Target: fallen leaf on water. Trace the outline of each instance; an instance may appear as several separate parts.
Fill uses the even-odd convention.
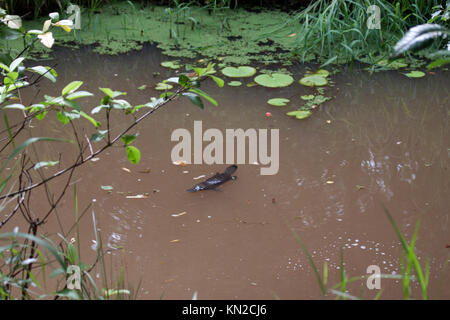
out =
[[[109,191],[113,189],[113,187],[111,186],[101,186],[101,189],[104,190]]]
[[[197,177],[192,178],[195,180],[196,180],[206,177],[205,175],[201,175]]]
[[[187,163],[184,161],[174,161],[173,164],[179,166],[187,166]]]
[[[145,169],[137,172],[142,173],[150,173],[151,169],[149,168]]]
[[[143,199],[148,198],[148,196],[143,194],[140,194],[136,195],[126,196],[126,198],[131,199]]]
[[[334,181],[329,180],[325,182],[328,184],[334,184]]]
[[[141,85],[139,88],[138,86],[138,90],[142,90],[146,89],[147,85],[143,84],[145,85]]]
[[[169,283],[175,280],[176,279],[171,278],[173,279],[168,279],[163,282],[168,283]]]
[[[184,211],[183,212],[176,214],[172,214],[173,217],[178,217],[186,214],[188,212]]]
[[[95,162],[101,159],[97,157],[96,158],[92,158],[91,161]]]
[[[189,171],[183,171],[184,175],[185,174],[189,173]]]
[[[173,239],[175,240],[171,240],[170,243],[176,243],[180,241],[179,239]]]
[[[365,187],[361,185],[356,185],[356,188],[359,190],[366,188]]]
[[[329,124],[331,123],[331,120],[326,120],[326,123]]]
[[[126,172],[131,173],[131,170],[127,168],[123,167],[122,170]]]
[[[153,193],[157,193],[161,191],[158,189],[153,189]]]

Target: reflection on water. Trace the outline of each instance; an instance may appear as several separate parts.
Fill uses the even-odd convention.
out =
[[[410,239],[417,217],[422,217],[417,249],[422,262],[428,256],[431,264],[430,295],[449,298],[448,288],[440,288],[437,284],[448,278],[448,269],[443,271],[449,227],[448,120],[450,102],[448,71],[412,81],[396,71],[370,75],[357,70],[346,70],[333,76],[335,86],[326,89],[326,94],[335,97],[316,110],[310,119],[299,121],[284,116],[291,107],[275,108],[266,104],[267,99],[277,96],[291,97],[295,105],[301,103],[300,96],[314,91],[299,85],[273,90],[258,87],[217,89],[212,82],[201,87],[219,101],[219,108],[209,105],[202,111],[183,99],[161,109],[139,127],[136,143],[144,156],[138,166],[128,164],[122,149],[114,148],[77,172],[79,199],[86,204],[93,199],[103,238],[113,256],[125,257],[129,281],[136,283],[142,278],[142,298],[190,299],[197,290],[200,298],[272,299],[276,295],[283,299],[320,298],[320,293],[311,268],[284,221],[297,232],[320,268],[327,261],[331,283],[338,281],[341,248],[347,273],[352,276],[365,274],[367,266],[377,264],[384,273],[399,274],[399,242],[383,211],[383,204],[389,209],[406,237]],[[221,186],[221,192],[186,193],[185,189],[196,183],[193,178],[224,170],[222,165],[193,165],[182,168],[171,164],[171,132],[177,128],[192,129],[194,120],[202,120],[204,128],[217,128],[223,132],[227,128],[280,128],[280,172],[274,176],[261,176],[257,165],[241,165],[237,171],[238,179]],[[172,73],[158,66],[165,59],[151,47],[142,51],[116,57],[105,57],[93,54],[87,48],[77,53],[63,49],[58,55],[58,71],[61,75],[56,88],[41,82],[40,89],[49,94],[59,91],[64,84],[74,80],[84,80],[83,89],[96,93],[96,98],[88,98],[83,108],[89,110],[99,102],[98,86],[129,92],[126,97],[134,106],[159,94],[151,87]],[[401,298],[401,288],[396,281],[382,280],[383,297]],[[88,222],[82,236],[92,242],[93,234]],[[295,79],[304,73],[304,66],[293,66]],[[126,194],[150,194],[146,199],[129,199]],[[113,130],[118,130],[126,125],[122,118],[113,125]],[[100,185],[114,186],[111,194],[101,190]],[[35,92],[26,92],[25,99],[31,100]],[[145,83],[150,89],[136,90]],[[153,71],[161,72],[161,77],[153,77]],[[267,110],[273,114],[271,118],[264,117]],[[365,290],[367,297],[375,294]]]

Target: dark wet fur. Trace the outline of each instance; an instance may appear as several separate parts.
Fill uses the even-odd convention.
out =
[[[232,165],[227,168],[223,173],[217,173],[212,177],[196,185],[190,189],[186,190],[189,192],[195,192],[203,190],[214,190],[219,186],[227,181],[232,179],[236,179],[236,177],[231,176],[237,169],[237,165]]]

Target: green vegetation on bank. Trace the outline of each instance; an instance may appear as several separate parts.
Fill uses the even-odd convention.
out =
[[[145,1],[122,1],[114,2],[92,1],[83,2],[86,7],[81,7],[80,16],[81,29],[69,33],[59,30],[53,34],[58,43],[73,46],[95,44],[95,51],[102,54],[118,54],[133,50],[139,50],[145,42],[156,43],[167,56],[192,58],[205,57],[215,60],[222,66],[233,64],[242,65],[257,62],[268,64],[279,63],[287,65],[295,61],[317,61],[323,63],[344,63],[354,61],[359,61],[371,64],[386,60],[396,44],[408,29],[416,25],[430,22],[439,23],[445,27],[449,25],[449,5],[445,8],[436,0],[394,1],[379,0],[369,1],[355,1],[320,0],[311,2],[307,7],[293,10],[289,13],[277,10],[260,9],[251,11],[241,8],[239,3],[231,1],[214,1],[215,5],[207,1],[201,6],[191,4],[194,2],[168,1],[164,6],[157,6]],[[373,14],[367,7],[375,4],[380,10],[380,29],[369,29],[367,25]],[[11,36],[6,42],[2,40],[3,51],[11,49],[17,52],[23,49],[24,44],[21,40],[12,41]],[[38,18],[23,23],[27,29],[39,28],[45,18]],[[34,49],[37,57],[46,57],[50,51],[42,45],[38,43]],[[64,2],[61,2],[60,15],[62,19],[74,18],[73,12],[67,13]],[[432,50],[443,47],[445,40],[436,41]],[[428,57],[431,51],[423,51],[418,57]],[[407,55],[406,59],[414,60],[411,55]]]

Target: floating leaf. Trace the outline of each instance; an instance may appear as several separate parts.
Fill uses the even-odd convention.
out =
[[[286,104],[290,102],[290,100],[285,98],[272,98],[267,101],[268,104],[275,106],[285,106]]]
[[[101,186],[101,189],[106,191],[110,191],[114,189],[113,188],[112,186]]]
[[[275,73],[271,74],[262,74],[255,77],[254,80],[256,83],[262,86],[267,87],[273,88],[280,87],[285,87],[291,85],[294,80],[290,75],[279,73]]]
[[[309,100],[313,100],[315,96],[313,95],[305,95],[301,96],[301,99],[308,101]]]
[[[242,84],[242,82],[238,81],[232,81],[228,82],[228,85],[231,86],[238,87],[236,86],[241,86]]]
[[[425,76],[425,73],[421,71],[417,71],[416,70],[412,71],[406,74],[405,75],[410,78],[420,78]]]
[[[179,69],[181,67],[178,63],[177,61],[164,61],[166,62],[161,62],[161,66],[172,69]]]
[[[312,114],[311,111],[297,110],[295,111],[293,111],[286,113],[288,116],[294,116],[298,119],[303,119],[307,118]]]
[[[378,65],[388,67],[392,69],[398,69],[403,68],[408,66],[408,64],[404,62],[400,59],[401,60],[390,61],[383,59],[377,63]]]
[[[256,73],[256,69],[252,67],[248,66],[241,66],[237,67],[227,67],[221,70],[221,71],[225,76],[233,78],[251,77],[252,76]]]
[[[170,84],[164,83],[161,82],[157,84],[155,88],[157,90],[163,91],[172,89],[174,87]]]
[[[310,87],[321,86],[322,86],[326,85],[328,82],[326,78],[320,75],[312,74],[314,75],[308,75],[299,80],[300,84]]]
[[[330,75],[329,71],[328,71],[324,69],[320,69],[318,70],[313,74],[318,75],[324,77],[328,77],[329,73]]]
[[[148,85],[142,85],[137,88],[139,90],[145,90],[147,86]]]

